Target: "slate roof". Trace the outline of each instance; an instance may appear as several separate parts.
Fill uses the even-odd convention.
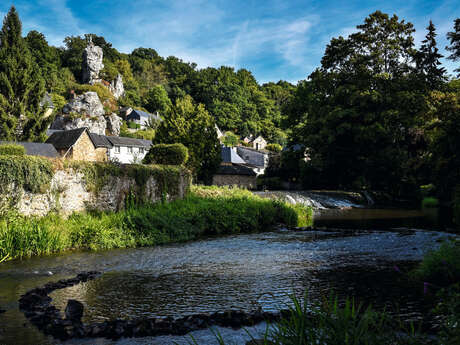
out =
[[[109,136],[105,136],[105,137],[112,145],[117,146],[122,146],[141,147],[150,148],[151,144],[153,143],[149,140],[140,139],[124,137]]]
[[[223,146],[221,149],[221,154],[222,162],[227,163],[245,164],[246,163],[237,153],[233,148]]]
[[[134,120],[132,119],[138,120],[142,120],[142,122],[146,122],[150,117],[154,118],[157,121],[163,121],[161,117],[158,115],[153,114],[142,111],[141,110],[133,109],[127,116],[127,120]]]
[[[15,144],[20,145],[24,147],[27,155],[40,156],[48,157],[51,158],[55,158],[59,157],[59,155],[53,145],[45,143],[23,142],[12,142],[0,141],[0,144]]]
[[[237,164],[234,164],[230,165],[221,165],[216,173],[218,175],[239,175],[256,176],[256,174],[251,168],[241,165]]]
[[[113,144],[109,141],[107,136],[95,134],[96,133],[88,133],[91,140],[96,148],[102,147],[111,148],[112,148]]]
[[[79,128],[71,130],[67,130],[53,133],[45,142],[51,144],[57,149],[67,149],[74,145],[80,137],[88,128],[84,127],[83,128]]]

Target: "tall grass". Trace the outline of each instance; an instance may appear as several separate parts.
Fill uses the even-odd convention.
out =
[[[289,226],[299,226],[312,220],[308,208],[296,207],[275,201],[258,197],[247,191],[237,189],[194,187],[192,192],[184,199],[166,203],[135,205],[126,210],[117,213],[95,212],[73,214],[67,220],[54,213],[41,218],[20,216],[15,214],[8,214],[0,219],[0,260],[19,258],[53,253],[73,249],[88,249],[92,250],[155,245],[197,239],[198,237],[268,230],[278,223],[283,223]]]

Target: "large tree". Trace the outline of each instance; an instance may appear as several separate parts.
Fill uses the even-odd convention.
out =
[[[417,114],[422,110],[423,100],[423,93],[414,87],[412,62],[415,55],[412,34],[414,30],[412,24],[378,11],[366,18],[364,24],[357,26],[358,31],[347,38],[334,38],[327,47],[322,62],[322,67],[310,75],[310,80],[299,85],[294,101],[300,103],[291,105],[290,110],[297,112],[289,117],[294,127],[294,137],[308,148],[311,159],[306,166],[307,173],[316,179],[306,179],[327,187],[384,188],[390,187],[394,193],[403,189],[402,185],[414,185],[408,173],[412,158],[409,146],[411,129],[414,125]]]
[[[22,26],[16,9],[12,6],[4,20],[2,29],[0,33],[0,138],[4,140],[23,140],[30,141],[43,140],[46,134],[46,130],[53,118],[45,116],[45,106],[40,105],[45,92],[45,84],[39,67],[34,60],[22,35]]]
[[[445,83],[446,79],[445,73],[446,73],[445,68],[441,67],[442,64],[439,59],[443,57],[439,52],[435,37],[437,36],[435,27],[431,20],[428,27],[426,28],[428,32],[423,41],[420,49],[417,55],[416,62],[418,71],[427,85],[429,89],[438,89]]]
[[[198,180],[206,183],[210,182],[220,163],[220,146],[215,128],[215,121],[206,110],[202,104],[195,104],[193,100],[189,95],[185,97],[177,100],[175,104],[158,127],[156,135],[154,139],[154,143],[181,143],[187,147],[189,151],[189,159],[187,164]]]
[[[445,48],[453,54],[446,58],[455,61],[459,61],[460,59],[460,18],[457,18],[454,22],[454,31],[450,32],[447,33],[447,38],[450,42],[450,46],[448,46]],[[460,76],[460,67],[454,70],[457,72],[459,72],[458,76]]]

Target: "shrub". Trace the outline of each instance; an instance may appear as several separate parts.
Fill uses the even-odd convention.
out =
[[[439,286],[446,286],[460,281],[460,241],[453,241],[444,242],[438,251],[433,251],[426,255],[418,267],[414,272],[415,277],[421,280],[432,283]]]
[[[267,150],[278,153],[282,151],[282,146],[278,144],[274,143],[270,143],[272,144],[268,144],[265,148]]]
[[[437,198],[431,197],[425,197],[422,201],[422,208],[435,208],[439,206],[439,201]]]
[[[133,129],[140,129],[141,126],[139,126],[141,125],[134,122],[130,121],[127,124],[128,128]]]
[[[1,144],[0,147],[0,155],[7,155],[20,156],[24,156],[26,153],[25,149],[23,146],[15,144]]]
[[[26,190],[34,193],[43,192],[45,188],[51,181],[53,175],[53,171],[51,162],[44,158],[32,156],[0,156],[0,185],[3,189],[13,183],[14,183],[16,187],[22,187]]]
[[[153,145],[145,157],[143,163],[146,164],[153,164],[176,165],[182,165],[186,163],[188,159],[188,149],[182,144],[178,143],[176,144],[163,144]]]

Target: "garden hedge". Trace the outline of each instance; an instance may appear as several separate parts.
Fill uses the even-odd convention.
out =
[[[163,144],[153,145],[145,157],[143,163],[146,164],[151,164],[174,165],[182,165],[186,163],[188,159],[188,150],[183,144],[179,144]]]

